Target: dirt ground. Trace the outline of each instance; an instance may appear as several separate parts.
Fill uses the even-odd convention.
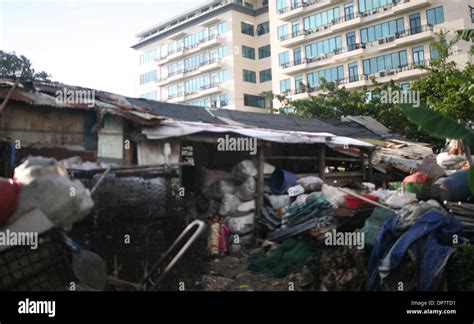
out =
[[[210,260],[208,266],[208,273],[202,277],[201,288],[207,291],[289,291],[289,284],[287,278],[274,278],[263,275],[255,274],[251,272],[247,269],[247,259],[250,254],[244,253],[222,257],[214,260]]]

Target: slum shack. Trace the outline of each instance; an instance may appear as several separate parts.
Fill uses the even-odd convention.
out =
[[[295,290],[400,290],[396,284],[402,282],[404,290],[458,290],[471,287],[470,267],[472,256],[472,206],[465,168],[469,161],[458,145],[435,157],[429,145],[407,141],[366,116],[349,116],[338,121],[211,109],[131,98],[97,91],[94,106],[62,103],[55,100],[55,93],[66,85],[25,81],[15,86],[5,80],[0,88],[0,96],[9,101],[0,114],[1,176],[11,178],[18,170],[34,176],[2,180],[2,232],[17,219],[38,220],[43,229],[58,229],[43,241],[56,243],[40,251],[62,254],[53,273],[66,275],[55,281],[44,275],[53,265],[40,264],[37,272],[25,274],[37,283],[18,279],[17,269],[24,249],[14,250],[16,262],[10,263],[11,253],[5,260],[4,290],[62,290],[66,282],[79,282],[82,289],[111,290],[178,290],[184,287],[189,290],[287,290],[291,282]],[[65,204],[57,206],[42,198],[39,185],[52,180],[61,188],[73,182],[82,199],[76,200],[57,194]],[[78,206],[81,217],[62,222],[51,215],[59,215],[60,206]],[[180,248],[175,241],[184,227],[188,229],[182,240],[190,247],[175,259],[167,247]],[[28,192],[36,198],[35,213],[25,213],[24,194]],[[81,259],[90,261],[96,271],[74,271]],[[41,155],[56,160],[32,158],[28,155]],[[40,177],[47,169],[54,177]],[[220,228],[227,228],[227,235],[220,236]],[[70,90],[94,90],[69,86]],[[434,271],[413,271],[428,268]]]

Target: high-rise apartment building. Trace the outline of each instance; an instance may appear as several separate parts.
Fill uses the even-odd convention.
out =
[[[448,39],[454,36],[456,30],[474,28],[474,11],[469,0],[318,0],[220,1],[216,0],[189,11],[169,21],[149,29],[139,34],[140,42],[133,47],[140,51],[140,96],[172,102],[182,102],[205,106],[255,111],[263,111],[269,104],[265,99],[265,93],[282,94],[294,99],[304,98],[317,94],[321,78],[334,82],[349,89],[372,86],[372,78],[381,83],[393,80],[404,88],[409,87],[409,83],[429,72],[416,67],[429,64],[431,59],[438,55],[436,49],[430,47],[430,43],[440,31],[450,32]],[[453,54],[453,59],[461,66],[473,59],[468,55],[469,44],[460,42]],[[277,108],[281,104],[274,99],[273,105]]]
[[[140,95],[146,98],[177,103],[186,103],[194,105],[254,111],[265,111],[265,92],[272,91],[272,82],[270,48],[270,40],[267,1],[257,0],[228,1],[222,0],[209,2],[182,14],[177,17],[147,30],[139,34],[140,42],[132,47],[140,51]]]

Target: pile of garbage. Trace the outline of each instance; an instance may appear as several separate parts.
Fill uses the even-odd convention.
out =
[[[84,250],[65,234],[65,230],[86,217],[94,205],[89,192],[80,181],[71,179],[65,168],[53,159],[38,157],[28,157],[25,162],[16,168],[12,179],[0,179],[0,290],[67,290],[72,280],[85,289],[105,289],[107,274],[105,264],[101,258],[93,253]]]
[[[243,160],[235,165],[230,172],[211,170],[204,170],[205,174],[203,177],[206,181],[203,184],[202,191],[206,198],[210,199],[210,216],[218,214],[225,217],[225,222],[228,226],[231,232],[239,236],[239,245],[247,245],[251,243],[253,229],[255,218],[255,204],[256,184],[257,168],[251,160]]]
[[[333,214],[334,208],[345,205],[345,193],[332,186],[325,184],[323,180],[316,176],[307,176],[299,178],[294,174],[286,170],[280,169],[275,169],[270,178],[269,183],[265,186],[264,203],[261,212],[261,217],[258,222],[263,231],[267,234],[267,238],[273,241],[281,241],[312,229],[320,229],[322,233],[333,228],[338,223]]]

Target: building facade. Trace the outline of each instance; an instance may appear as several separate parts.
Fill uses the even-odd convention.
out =
[[[232,1],[222,0],[209,2],[185,13],[167,22],[149,29],[137,35],[140,39],[139,43],[132,47],[140,52],[140,96],[144,98],[216,108],[225,108],[252,111],[265,111],[265,93],[272,90],[269,23],[267,1],[259,0]]]
[[[418,67],[429,63],[439,53],[429,45],[440,31],[450,32],[448,40],[453,37],[456,30],[474,28],[474,12],[469,0],[444,1],[440,0],[304,0],[238,1],[222,0],[211,2],[183,14],[165,23],[149,29],[137,35],[141,40],[133,47],[140,52],[140,96],[151,99],[192,104],[201,106],[265,112],[271,105],[268,93],[284,95],[293,99],[302,99],[318,93],[321,78],[352,90],[366,86],[370,89],[373,80],[383,83],[392,80],[408,89],[409,83],[429,72]],[[459,42],[452,58],[461,66],[472,60],[467,43]],[[277,108],[282,104],[274,99],[272,105]]]

